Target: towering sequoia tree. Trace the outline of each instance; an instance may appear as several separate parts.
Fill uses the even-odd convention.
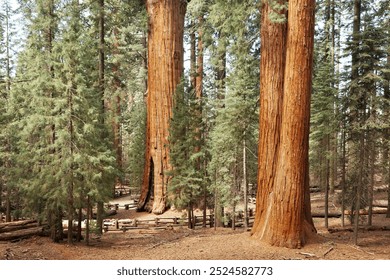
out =
[[[305,244],[310,234],[315,231],[310,212],[310,207],[308,177],[308,146],[311,82],[313,50],[315,0],[290,0],[288,4],[288,18],[282,23],[277,23],[269,17],[272,11],[279,19],[287,16],[286,6],[277,10],[271,8],[269,1],[263,1],[261,33],[262,48],[261,65],[261,92],[260,125],[258,190],[255,221],[252,231],[253,236],[274,245],[294,248],[298,248]]]
[[[181,78],[183,70],[183,43],[184,19],[187,1],[181,0],[148,0],[146,4],[149,17],[148,51],[148,84],[147,107],[147,122],[145,164],[143,183],[141,193],[140,201],[138,207],[139,210],[145,209],[157,214],[163,213],[166,207],[168,177],[164,172],[170,170],[168,140],[169,122],[172,115],[172,97]]]

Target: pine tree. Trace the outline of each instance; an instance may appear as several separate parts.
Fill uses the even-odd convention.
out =
[[[377,12],[369,8],[369,3],[365,1],[354,1],[354,12],[353,31],[347,45],[347,50],[351,57],[351,64],[348,70],[351,74],[347,76],[348,115],[349,157],[349,164],[347,182],[352,187],[346,190],[347,203],[351,208],[352,215],[351,220],[354,225],[354,240],[356,244],[358,238],[359,214],[358,210],[368,206],[370,215],[368,222],[372,223],[371,217],[372,211],[373,188],[375,183],[374,176],[376,172],[377,158],[376,136],[380,128],[379,120],[380,114],[379,104],[383,103],[379,93],[383,78],[383,59],[385,55],[383,46],[385,45],[386,35],[378,29],[379,24]]]
[[[212,129],[210,137],[210,148],[211,160],[209,166],[209,173],[212,179],[212,189],[215,197],[216,215],[217,221],[222,219],[222,213],[218,208],[219,204],[225,207],[229,206],[233,208],[232,221],[234,226],[234,214],[236,204],[242,200],[242,191],[247,187],[243,185],[243,148],[250,148],[256,152],[256,128],[258,123],[257,110],[257,105],[259,83],[258,78],[259,73],[252,69],[257,69],[258,59],[258,47],[254,41],[258,32],[258,16],[256,6],[253,2],[236,3],[238,9],[233,9],[232,21],[236,24],[231,26],[231,30],[224,30],[230,35],[222,40],[230,40],[234,43],[226,47],[228,54],[231,58],[232,68],[222,83],[226,85],[223,103],[216,111],[215,125]],[[248,170],[255,170],[256,161],[252,159]],[[216,92],[217,104],[222,94]],[[249,173],[256,178],[256,170]],[[221,80],[216,79],[216,84],[221,86]]]
[[[81,12],[82,7],[77,0],[67,2],[65,6],[58,6],[53,2],[40,2],[28,8],[33,8],[35,12],[26,14],[26,18],[31,22],[26,49],[19,55],[18,78],[27,81],[16,85],[15,92],[19,97],[16,101],[20,109],[17,126],[21,128],[19,142],[18,165],[23,175],[19,184],[23,185],[23,196],[25,207],[25,212],[43,219],[47,219],[51,227],[53,241],[62,240],[62,219],[66,213],[69,223],[68,242],[72,242],[72,222],[75,217],[75,208],[90,207],[85,201],[87,197],[90,202],[104,201],[111,194],[110,189],[115,171],[114,165],[115,159],[106,139],[100,136],[108,129],[97,121],[101,118],[101,99],[97,99],[98,88],[96,82],[98,77],[96,52],[97,44],[89,35],[91,31],[86,14]],[[64,16],[61,22],[55,21],[57,13]],[[41,73],[40,77],[35,73]]]
[[[180,210],[187,209],[188,224],[189,228],[194,228],[193,219],[193,212],[195,207],[199,205],[200,200],[203,193],[204,184],[207,182],[203,171],[199,166],[199,163],[204,161],[204,152],[198,148],[202,146],[202,140],[198,135],[198,131],[202,126],[202,119],[198,112],[200,104],[196,98],[194,91],[186,92],[183,81],[178,87],[174,96],[173,116],[170,125],[170,132],[169,137],[172,171],[166,174],[172,177],[168,185],[168,196],[175,207]]]
[[[335,170],[335,162],[337,158],[337,131],[339,122],[338,111],[337,109],[339,105],[337,88],[338,86],[336,68],[335,45],[335,24],[334,20],[335,14],[335,2],[327,0],[324,6],[324,17],[323,30],[318,30],[316,49],[315,75],[313,83],[313,92],[311,114],[311,133],[310,138],[311,144],[311,154],[310,161],[315,180],[314,184],[318,184],[325,192],[325,226],[328,227],[328,208],[329,190],[334,191],[335,178],[337,174],[337,165]]]
[[[142,175],[145,145],[143,144],[145,136],[145,114],[143,97],[146,91],[145,83],[146,77],[146,70],[143,65],[146,58],[144,55],[146,49],[144,45],[144,39],[147,26],[147,18],[146,11],[143,0],[140,6],[140,0],[126,1],[111,0],[106,2],[106,27],[107,31],[106,42],[107,61],[106,74],[106,89],[105,93],[107,105],[109,110],[108,119],[111,120],[113,136],[114,141],[113,146],[116,153],[117,163],[118,167],[121,172],[119,178],[117,178],[118,182],[129,184],[138,191],[140,184],[139,179]]]

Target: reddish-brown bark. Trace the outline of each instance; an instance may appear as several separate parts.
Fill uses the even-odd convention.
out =
[[[203,57],[204,59],[203,52],[203,39],[202,41],[203,33],[202,28],[203,24],[203,20],[204,21],[202,16],[199,17],[199,21],[198,23],[200,27],[198,30],[197,54],[197,59],[196,80],[195,84],[196,86],[195,88],[196,96],[198,99],[202,98],[203,84]]]
[[[262,42],[261,73],[261,98],[260,121],[258,195],[255,222],[252,231],[253,236],[274,245],[292,248],[300,248],[306,241],[308,236],[315,230],[310,212],[310,206],[308,182],[308,143],[309,127],[311,80],[313,52],[314,20],[315,0],[291,0],[289,2],[287,22],[282,24],[272,22],[269,17],[270,8],[265,0],[263,7],[263,15],[261,36]],[[287,16],[287,11],[282,12]]]
[[[170,170],[168,141],[169,123],[172,113],[172,98],[177,86],[181,79],[183,70],[183,41],[184,19],[186,8],[186,1],[180,0],[148,0],[146,2],[149,19],[148,48],[148,84],[147,107],[146,156],[143,182],[138,209],[152,211],[157,214],[163,213],[166,207],[167,189],[167,185],[169,178],[165,173]]]

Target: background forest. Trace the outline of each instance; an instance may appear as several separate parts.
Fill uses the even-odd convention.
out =
[[[113,196],[115,184],[129,185],[136,193],[141,189],[145,159],[147,76],[147,50],[148,18],[143,0],[54,0],[18,1],[2,0],[0,9],[0,212],[5,214],[6,222],[23,217],[32,217],[50,222],[52,239],[58,241],[62,218],[73,219],[84,210],[96,205],[98,225],[103,216],[103,203]],[[169,135],[171,169],[168,173],[171,178],[168,188],[170,203],[178,209],[187,209],[190,216],[194,208],[213,208],[217,214],[225,207],[232,207],[256,193],[258,133],[259,129],[260,47],[260,0],[193,0],[188,3],[184,29],[185,50],[183,79],[176,91]],[[387,185],[390,202],[390,2],[386,0],[369,1],[363,0],[346,1],[318,0],[316,12],[315,56],[311,110],[310,151],[310,184],[331,193],[337,188],[341,189],[340,202],[346,210],[371,205],[374,184]]]

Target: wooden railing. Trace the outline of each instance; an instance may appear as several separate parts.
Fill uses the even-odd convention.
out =
[[[110,231],[124,231],[136,229],[165,229],[177,227],[188,227],[188,218],[184,217],[155,217],[157,218],[141,219],[104,219],[104,228],[105,232]],[[207,227],[211,228],[214,227],[214,214],[207,214],[205,222],[203,215],[194,216],[194,218],[192,222],[195,228]],[[245,224],[243,218],[237,215],[235,222],[235,227],[241,227]],[[253,215],[248,219],[250,228],[253,225],[254,217]],[[231,227],[232,221],[227,219],[226,218],[225,227]]]

